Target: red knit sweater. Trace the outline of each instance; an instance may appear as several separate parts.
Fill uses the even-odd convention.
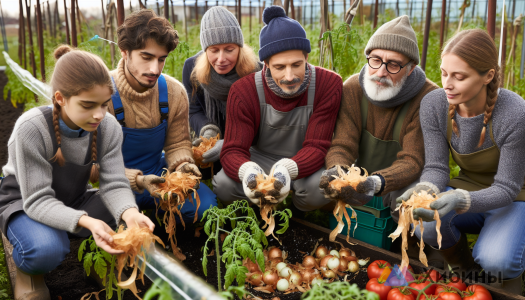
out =
[[[238,172],[241,165],[250,160],[249,148],[253,144],[259,130],[260,118],[260,107],[254,78],[255,72],[240,79],[231,86],[227,102],[226,128],[224,142],[220,157],[222,166],[228,176],[239,182]],[[309,176],[321,168],[324,164],[326,154],[331,144],[335,123],[339,109],[342,96],[342,79],[337,73],[316,66],[316,82],[313,112],[309,120],[305,140],[302,148],[292,159],[298,164],[298,179]],[[274,94],[268,87],[263,78],[264,90],[267,104],[269,104],[275,109],[282,112],[288,112],[298,107],[307,105],[307,92],[294,98],[288,99],[281,98]]]

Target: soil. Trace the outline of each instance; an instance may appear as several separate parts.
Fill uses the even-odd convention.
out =
[[[7,77],[4,71],[0,71],[0,112],[2,113],[2,117],[0,119],[0,168],[4,166],[7,162],[8,157],[7,146],[8,141],[12,132],[12,130],[16,121],[22,113],[23,113],[24,109],[23,105],[18,105],[18,108],[14,108],[9,98],[4,100],[3,95],[4,95],[3,90],[7,82]]]

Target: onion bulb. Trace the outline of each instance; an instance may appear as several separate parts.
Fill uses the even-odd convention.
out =
[[[328,260],[327,265],[327,267],[332,270],[337,270],[339,268],[340,262],[338,258],[336,257],[332,257]]]
[[[247,267],[249,273],[251,273],[255,272],[260,271],[259,268],[258,264],[255,263],[248,259],[245,263],[245,267]]]
[[[327,265],[328,260],[334,256],[330,255],[326,255],[320,262],[320,267],[326,267]]]
[[[352,272],[357,272],[359,269],[359,264],[355,261],[350,261],[348,264],[348,271],[354,273]]]
[[[277,282],[279,278],[277,274],[274,270],[267,270],[263,275],[263,280],[266,285],[274,286]]]
[[[340,258],[339,261],[340,262],[338,270],[342,272],[343,272],[348,270],[348,261],[344,258]]]
[[[355,258],[356,256],[354,251],[346,248],[344,248],[340,250],[339,253],[341,257],[347,259],[347,261],[354,260],[349,257],[353,257]]]
[[[328,253],[328,249],[324,246],[319,246],[316,250],[315,255],[316,253],[316,257],[321,259],[325,257]]]
[[[281,291],[282,292],[288,289],[289,287],[289,282],[285,279],[280,279],[277,283],[277,290]]]
[[[269,261],[270,263],[270,267],[272,268],[276,267],[277,264],[281,262],[283,262],[283,258],[281,258],[277,257],[279,258],[274,258]]]
[[[329,254],[335,257],[340,258],[340,253],[336,250],[331,250]]]
[[[256,286],[260,286],[262,282],[262,273],[258,272],[254,273],[250,276],[248,281],[253,285]]]
[[[312,269],[306,269],[301,272],[304,282],[310,283],[316,276],[316,270]]]
[[[283,262],[279,262],[276,266],[277,271],[280,272],[283,268],[287,267],[287,264]]]
[[[290,276],[289,280],[290,282],[291,283],[295,285],[299,285],[301,284],[303,280],[301,274],[297,272],[293,272]]]
[[[277,248],[273,248],[270,250],[268,255],[270,260],[274,258],[282,258],[282,252],[279,248],[275,247]]]
[[[368,263],[369,259],[363,260],[364,259],[360,259],[359,261],[358,259],[358,264],[362,266],[366,265]]]
[[[292,270],[288,267],[284,267],[284,269],[283,267],[279,273],[280,277],[288,278],[292,273]]]
[[[315,258],[312,256],[308,256],[310,255],[306,256],[305,256],[303,260],[303,266],[308,269],[315,267],[316,263]]]
[[[320,286],[321,285],[324,283],[324,280],[320,278],[314,278],[311,283],[311,285],[316,285],[316,284]]]
[[[326,278],[334,278],[336,277],[336,273],[332,270],[325,270],[327,271],[323,271],[323,276]]]

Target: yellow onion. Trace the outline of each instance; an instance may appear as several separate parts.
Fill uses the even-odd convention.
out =
[[[340,262],[338,270],[342,272],[346,271],[348,270],[348,266],[349,262],[344,258],[340,258],[339,261]]]
[[[334,256],[331,255],[327,255],[323,257],[320,262],[320,267],[326,267],[328,260]]]
[[[276,267],[278,263],[283,262],[283,258],[282,257],[278,257],[276,258],[270,259],[270,266],[271,268],[275,268]]]
[[[282,252],[279,248],[275,247],[270,250],[268,256],[270,260],[276,258],[282,258]]]
[[[336,257],[332,257],[328,260],[327,265],[327,267],[332,270],[337,270],[339,268],[340,262],[338,258]]]
[[[335,257],[340,258],[340,253],[336,250],[332,250],[328,253],[331,255]]]
[[[317,271],[318,270],[313,269],[306,269],[301,272],[304,282],[310,283],[315,277],[316,279]]]
[[[359,269],[359,264],[355,261],[350,261],[348,264],[348,271],[351,272],[357,272]]]
[[[280,292],[286,291],[289,287],[289,282],[285,279],[280,279],[277,283],[277,290],[282,291]]]
[[[274,286],[277,282],[279,279],[279,277],[275,270],[267,270],[263,275],[263,280],[266,285]]]
[[[327,271],[323,271],[323,274],[324,278],[334,278],[336,277],[336,273],[332,270],[325,270]]]
[[[356,256],[354,251],[346,248],[344,248],[339,251],[339,253],[341,258],[345,258],[348,261],[353,260],[357,260]],[[352,257],[354,258],[356,259],[352,259]]]
[[[284,278],[288,278],[292,273],[292,270],[288,267],[284,267],[284,269],[283,267],[279,273],[279,276]]]
[[[260,272],[255,272],[249,276],[248,280],[252,285],[256,286],[260,286],[262,282],[262,273]]]
[[[255,272],[260,271],[258,264],[255,263],[248,259],[245,263],[244,266],[248,268],[248,272],[251,273]]]
[[[293,272],[290,276],[289,281],[292,283],[296,285],[300,285],[303,281],[303,279],[300,273],[296,272]]]
[[[305,256],[302,263],[305,268],[310,269],[314,267],[316,267],[315,266],[317,262],[316,262],[314,257],[307,255],[309,256]]]
[[[321,259],[328,255],[328,249],[324,246],[319,246],[316,250],[315,255],[316,253],[316,257]]]

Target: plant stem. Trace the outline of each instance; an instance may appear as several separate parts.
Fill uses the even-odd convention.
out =
[[[217,218],[216,233],[215,241],[216,247],[217,263],[217,267],[218,285],[218,291],[222,291],[221,285],[221,281],[220,262],[220,257],[221,257],[219,249],[219,226],[220,218]]]

